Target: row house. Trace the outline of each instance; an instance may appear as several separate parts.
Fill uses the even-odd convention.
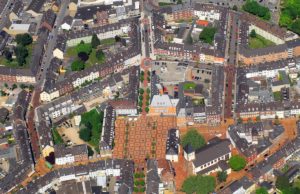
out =
[[[220,7],[216,6],[212,4],[204,4],[197,3],[194,7],[194,15],[198,17],[200,20],[204,20],[207,21],[212,22],[220,20],[222,12],[221,13]]]
[[[296,101],[293,101],[286,104],[281,103],[277,102],[263,103],[253,103],[249,104],[239,105],[236,110],[237,114],[237,116],[244,119],[260,117],[262,119],[272,119],[276,118],[276,116],[279,118],[283,118],[291,116],[296,116],[300,114],[300,103]]]
[[[83,145],[78,145],[71,147],[67,147],[59,145],[56,145],[54,148],[55,158],[55,162],[58,166],[59,165],[71,164],[75,162],[80,162],[87,161],[88,159],[88,149],[86,144],[81,144]]]
[[[86,30],[74,31],[70,31],[66,34],[67,38],[67,43],[66,43],[68,47],[76,46],[78,44],[82,41],[86,43],[90,43],[93,34],[97,34],[98,38],[101,40],[106,39],[113,38],[116,36],[121,36],[125,34],[127,34],[130,29],[130,21],[133,21],[129,19],[127,20],[122,20],[117,23],[110,24],[93,28]]]

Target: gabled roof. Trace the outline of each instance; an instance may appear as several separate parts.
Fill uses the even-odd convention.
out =
[[[230,143],[231,142],[227,139],[223,140],[219,141],[221,142],[209,144],[195,151],[195,159],[193,162],[195,166],[196,167],[200,166],[209,162],[224,155],[229,154],[231,151],[229,147]]]

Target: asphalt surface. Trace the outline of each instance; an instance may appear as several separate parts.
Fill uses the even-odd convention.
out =
[[[46,78],[47,69],[49,68],[51,60],[53,55],[53,51],[56,44],[58,32],[60,26],[63,20],[67,10],[67,6],[68,6],[70,0],[66,0],[62,1],[61,9],[60,9],[58,14],[57,15],[54,27],[50,34],[49,35],[49,39],[48,41],[46,50],[44,55],[43,58],[41,66],[40,71],[37,77],[37,86],[35,87],[40,87],[42,91],[43,90]]]

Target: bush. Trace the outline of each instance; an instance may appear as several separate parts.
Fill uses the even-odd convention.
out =
[[[82,61],[80,60],[76,60],[72,62],[71,67],[72,71],[79,71],[84,70],[85,66],[85,63]]]
[[[262,6],[257,2],[253,0],[247,0],[245,4],[244,4],[242,8],[243,8],[243,10],[259,17],[265,20],[270,20],[271,16],[270,11],[267,7]]]
[[[206,43],[211,44],[213,43],[214,37],[215,34],[217,30],[215,29],[217,28],[211,27],[206,27],[206,29],[205,27],[201,33],[200,32],[199,39]]]
[[[16,35],[16,41],[18,45],[26,46],[32,43],[33,40],[31,36],[27,33],[23,34],[20,34]]]
[[[206,144],[205,140],[202,135],[198,133],[196,129],[190,129],[182,138],[181,143],[183,147],[184,147],[189,144],[195,149],[198,149],[202,147]]]
[[[229,160],[229,166],[235,171],[239,171],[243,169],[246,165],[246,161],[242,156],[236,155],[234,156],[232,156]]]

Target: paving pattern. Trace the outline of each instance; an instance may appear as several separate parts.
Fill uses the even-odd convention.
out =
[[[115,125],[115,145],[113,153],[113,158],[126,158],[134,160],[137,164],[145,162],[145,158],[156,158],[158,159],[165,158],[166,143],[168,131],[171,127],[172,128],[176,127],[176,117],[159,117],[141,116],[138,118],[129,120],[128,118],[117,118]]]

